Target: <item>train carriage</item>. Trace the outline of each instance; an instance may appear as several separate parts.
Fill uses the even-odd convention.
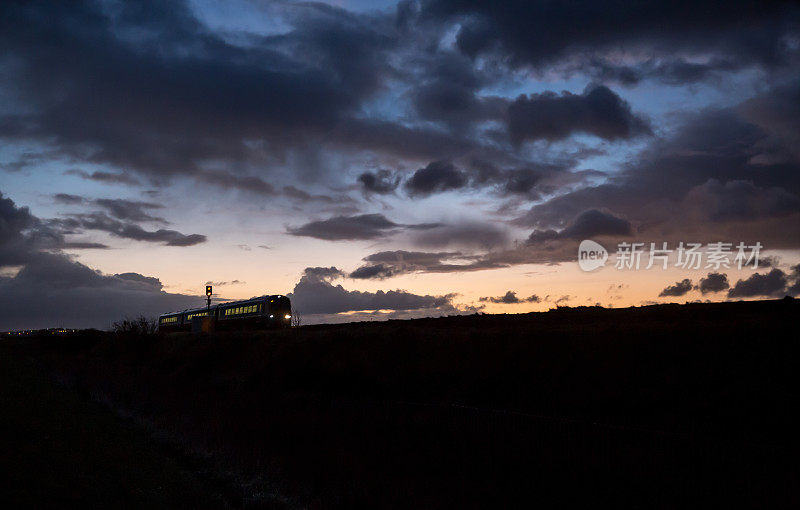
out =
[[[159,331],[164,332],[172,332],[179,331],[183,330],[182,325],[183,324],[182,317],[183,315],[180,311],[175,313],[171,313],[165,314],[160,316],[158,325]]]
[[[291,312],[291,302],[288,297],[281,295],[271,295],[220,304],[209,307],[198,308],[164,314],[159,317],[159,332],[192,331],[192,320],[197,317],[211,317],[215,330],[265,329],[290,326],[292,317]]]

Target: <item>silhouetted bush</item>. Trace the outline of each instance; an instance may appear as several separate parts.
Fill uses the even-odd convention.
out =
[[[133,336],[142,336],[155,334],[157,331],[157,322],[155,319],[142,316],[135,318],[126,318],[120,321],[113,323],[112,328],[115,333]]]

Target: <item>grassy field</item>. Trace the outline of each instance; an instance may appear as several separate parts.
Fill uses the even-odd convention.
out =
[[[104,407],[56,385],[41,371],[41,367],[17,348],[0,343],[0,481],[0,497],[5,508],[112,508],[196,508],[204,506],[227,507],[226,501],[183,463],[156,445],[148,435],[117,418]]]
[[[129,479],[124,468],[102,467],[118,458],[141,475],[142,496],[127,485],[101,484],[97,498],[149,497],[171,507],[221,494],[225,504],[247,507],[380,508],[477,508],[616,504],[623,507],[680,508],[690,505],[797,506],[800,477],[797,466],[800,390],[797,300],[737,303],[672,305],[612,310],[581,308],[522,315],[473,316],[295,328],[287,331],[127,337],[98,333],[39,338],[3,347],[4,413],[10,415],[11,429],[3,439],[14,454],[6,462],[21,488],[38,483],[39,463],[52,456],[66,466],[98,464],[107,477]],[[46,472],[40,497],[93,496],[90,484],[71,483],[67,470]],[[180,466],[200,462],[217,475],[204,477],[198,491],[191,488],[198,478],[180,478]],[[129,457],[139,450],[167,457],[166,461],[138,459],[143,467],[134,467]],[[74,414],[79,417],[72,433],[53,424]],[[43,397],[23,398],[7,388],[22,386]],[[162,493],[147,487],[161,478],[172,482]],[[46,384],[43,372],[61,382],[58,388]],[[22,444],[7,437],[27,433]],[[50,425],[25,428],[29,420]],[[96,452],[86,460],[79,449]],[[116,413],[131,417],[121,425]],[[146,424],[146,430],[130,430],[136,424]]]

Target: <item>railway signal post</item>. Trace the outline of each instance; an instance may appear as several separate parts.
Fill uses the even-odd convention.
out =
[[[210,285],[206,285],[207,306],[207,310],[210,310],[210,306],[212,293],[212,286]]]

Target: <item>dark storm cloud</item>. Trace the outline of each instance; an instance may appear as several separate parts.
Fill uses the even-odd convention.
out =
[[[447,161],[435,161],[422,168],[418,169],[405,184],[406,191],[412,196],[425,196],[435,192],[440,192],[458,189],[465,187],[468,183],[468,179],[467,175],[458,169],[451,163]]]
[[[730,285],[726,274],[722,273],[709,273],[706,278],[701,278],[698,287],[702,294],[721,292],[728,289]]]
[[[690,279],[683,279],[683,280],[665,288],[660,292],[659,297],[677,297],[685,295],[693,289],[693,285]]]
[[[500,168],[486,161],[474,160],[469,168],[472,187],[478,189],[489,189],[501,196],[521,196],[535,199],[584,182],[588,179],[605,176],[602,172],[594,170],[570,170],[576,163],[578,159],[568,159],[552,163],[529,163],[522,167]]]
[[[583,94],[573,94],[565,91],[560,95],[550,92],[527,96],[521,95],[508,108],[508,130],[511,141],[517,145],[527,140],[557,140],[566,138],[575,133],[591,134],[607,140],[626,139],[639,135],[652,133],[646,121],[632,112],[630,106],[617,95],[605,86],[596,86],[586,90]]]
[[[416,112],[421,118],[432,121],[441,121],[454,131],[458,132],[467,130],[476,121],[501,118],[508,101],[498,97],[482,97],[477,94],[482,87],[492,82],[485,72],[479,71],[471,60],[457,53],[446,51],[426,56],[425,63],[419,71],[411,93],[411,102]]]
[[[383,194],[392,193],[399,185],[401,177],[389,170],[383,169],[374,172],[364,172],[358,177],[358,181],[363,187],[365,191],[374,193]]]
[[[475,2],[470,0],[433,0],[425,2],[424,18],[461,22],[456,38],[460,52],[472,57],[483,55],[510,62],[514,66],[530,66],[541,68],[561,62],[585,59],[606,61],[620,47],[626,48],[631,56],[645,63],[656,56],[672,60],[676,54],[703,57],[707,67],[714,65],[725,68],[754,64],[770,67],[785,64],[795,49],[784,38],[797,32],[797,9],[789,2],[760,2],[752,0],[736,0],[722,4],[714,1],[700,2],[662,0],[638,4],[612,0],[598,1],[561,2],[520,0],[498,3]],[[704,70],[686,67],[661,71],[676,77],[694,78]],[[632,81],[638,79],[634,67],[627,78]]]
[[[580,214],[562,230],[558,232],[554,230],[533,230],[528,239],[528,243],[534,243],[559,239],[569,239],[580,240],[603,236],[627,237],[633,235],[632,225],[629,221],[607,212],[595,209],[591,209]]]
[[[346,312],[366,310],[410,310],[452,308],[452,295],[439,296],[419,295],[400,290],[370,292],[350,291],[343,288],[340,284],[334,285],[331,281],[341,275],[341,271],[334,267],[328,268],[308,268],[299,280],[290,296],[295,307],[303,314],[334,314]]]
[[[541,230],[563,227],[573,218],[588,208],[600,209],[608,208],[638,224],[638,234],[677,241],[689,235],[697,239],[721,238],[759,240],[774,248],[798,246],[800,206],[800,154],[793,147],[795,121],[791,117],[797,108],[791,98],[800,94],[800,83],[765,92],[759,99],[733,108],[706,110],[689,117],[672,136],[654,142],[603,184],[581,188],[562,194],[535,206],[518,220],[519,224],[537,227]]]
[[[38,253],[31,257],[14,278],[0,278],[0,330],[54,327],[59,326],[80,328],[84,327],[109,328],[112,322],[127,317],[142,315],[154,317],[162,313],[202,305],[200,297],[166,293],[161,290],[161,283],[157,279],[133,273],[125,273],[118,275],[103,275],[62,255],[45,253]]]
[[[291,29],[280,35],[250,38],[247,45],[235,46],[199,23],[184,2],[172,1],[146,7],[124,2],[111,9],[91,3],[39,3],[5,4],[0,29],[0,44],[13,62],[15,77],[8,93],[27,107],[24,112],[0,117],[0,137],[48,140],[63,156],[158,175],[200,171],[202,163],[209,161],[243,162],[325,133],[356,110],[362,100],[378,89],[387,66],[381,54],[390,47],[392,30],[381,26],[387,19],[358,15],[320,4],[282,6]],[[267,147],[262,150],[247,142],[262,139]]]
[[[500,168],[484,160],[474,158],[462,169],[447,161],[435,161],[416,171],[406,181],[404,187],[409,196],[413,198],[425,197],[438,193],[463,189],[487,190],[501,196],[511,196],[518,195],[537,199],[544,194],[552,193],[564,187],[579,183],[603,173],[591,170],[570,171],[570,167],[574,166],[577,160],[567,159],[552,163],[529,163],[522,167]]]
[[[4,197],[0,191],[0,266],[20,264],[25,261],[34,247],[35,241],[32,235],[26,233],[38,226],[40,222],[30,212],[27,207],[18,208],[12,200]]]
[[[480,94],[481,89],[498,81],[496,70],[481,70],[461,54],[431,45],[442,27],[395,24],[396,16],[378,13],[360,14],[316,3],[277,3],[270,6],[288,26],[280,34],[267,36],[245,35],[235,40],[203,26],[184,2],[174,0],[146,10],[125,2],[109,8],[91,3],[68,4],[27,3],[6,7],[0,29],[0,43],[14,65],[2,90],[23,108],[0,115],[0,136],[12,141],[37,141],[51,149],[45,158],[107,165],[115,171],[69,171],[80,177],[106,183],[137,184],[144,182],[167,184],[170,176],[188,174],[211,185],[269,196],[280,194],[273,181],[263,176],[286,164],[288,155],[307,154],[311,146],[323,153],[365,151],[419,161],[448,161],[476,151],[491,151],[503,163],[514,158],[496,145],[506,145],[505,135],[498,132],[496,141],[479,135],[475,123],[501,120],[509,100]],[[387,92],[396,95],[402,88],[393,86],[398,80],[406,85],[413,119],[396,119],[396,112],[365,116],[370,101]],[[438,176],[431,170],[413,177],[408,188],[415,196],[462,187],[468,182],[456,172]],[[368,192],[386,193],[397,180],[364,173],[361,183]],[[298,201],[329,200],[290,185],[283,194]],[[509,189],[531,189],[530,178],[509,183]],[[329,172],[322,156],[314,172]]]
[[[776,268],[765,274],[756,273],[745,279],[740,279],[728,292],[728,297],[733,298],[754,297],[758,296],[777,297],[785,295],[787,291],[787,278],[785,273],[781,270]]]
[[[106,245],[100,243],[74,240],[68,242],[65,238],[65,234],[70,233],[59,227],[55,227],[48,221],[43,221],[32,215],[27,207],[17,207],[11,199],[6,199],[0,191],[0,267],[11,265],[24,265],[28,259],[37,253],[44,250],[77,249],[108,249]]]
[[[101,248],[105,246],[98,243],[65,242],[62,233],[32,215],[27,208],[19,208],[9,199],[0,195],[0,267],[11,265],[22,267],[14,277],[0,277],[0,330],[54,327],[54,326],[107,328],[114,321],[124,317],[142,314],[152,317],[164,312],[202,304],[197,297],[164,293],[159,279],[131,272],[112,275],[105,275],[73,260],[56,250],[68,248]]]
[[[391,221],[381,214],[364,214],[355,216],[336,216],[326,220],[314,221],[295,228],[289,227],[286,233],[297,236],[303,236],[335,241],[346,240],[363,240],[374,239],[397,232],[403,229],[420,230],[435,228],[439,224],[415,224],[409,225],[399,224]]]
[[[496,297],[480,297],[478,301],[485,302],[489,302],[501,304],[535,303],[537,303],[541,301],[540,297],[536,295],[532,295],[526,298],[521,299],[517,297],[516,292],[509,290],[505,295]]]
[[[715,222],[728,222],[734,220],[745,220],[749,218],[766,217],[781,217],[800,210],[800,197],[779,187],[763,188],[755,185],[750,181],[736,180],[723,183],[716,179],[711,179],[702,185],[692,189],[689,194],[689,198],[700,206],[709,220]]]
[[[376,151],[403,158],[430,160],[446,158],[453,158],[464,154],[475,148],[477,143],[441,130],[417,126],[411,127],[390,121],[378,119],[346,119],[339,123],[335,130],[328,134],[330,138],[338,143],[345,144],[356,148]]]

